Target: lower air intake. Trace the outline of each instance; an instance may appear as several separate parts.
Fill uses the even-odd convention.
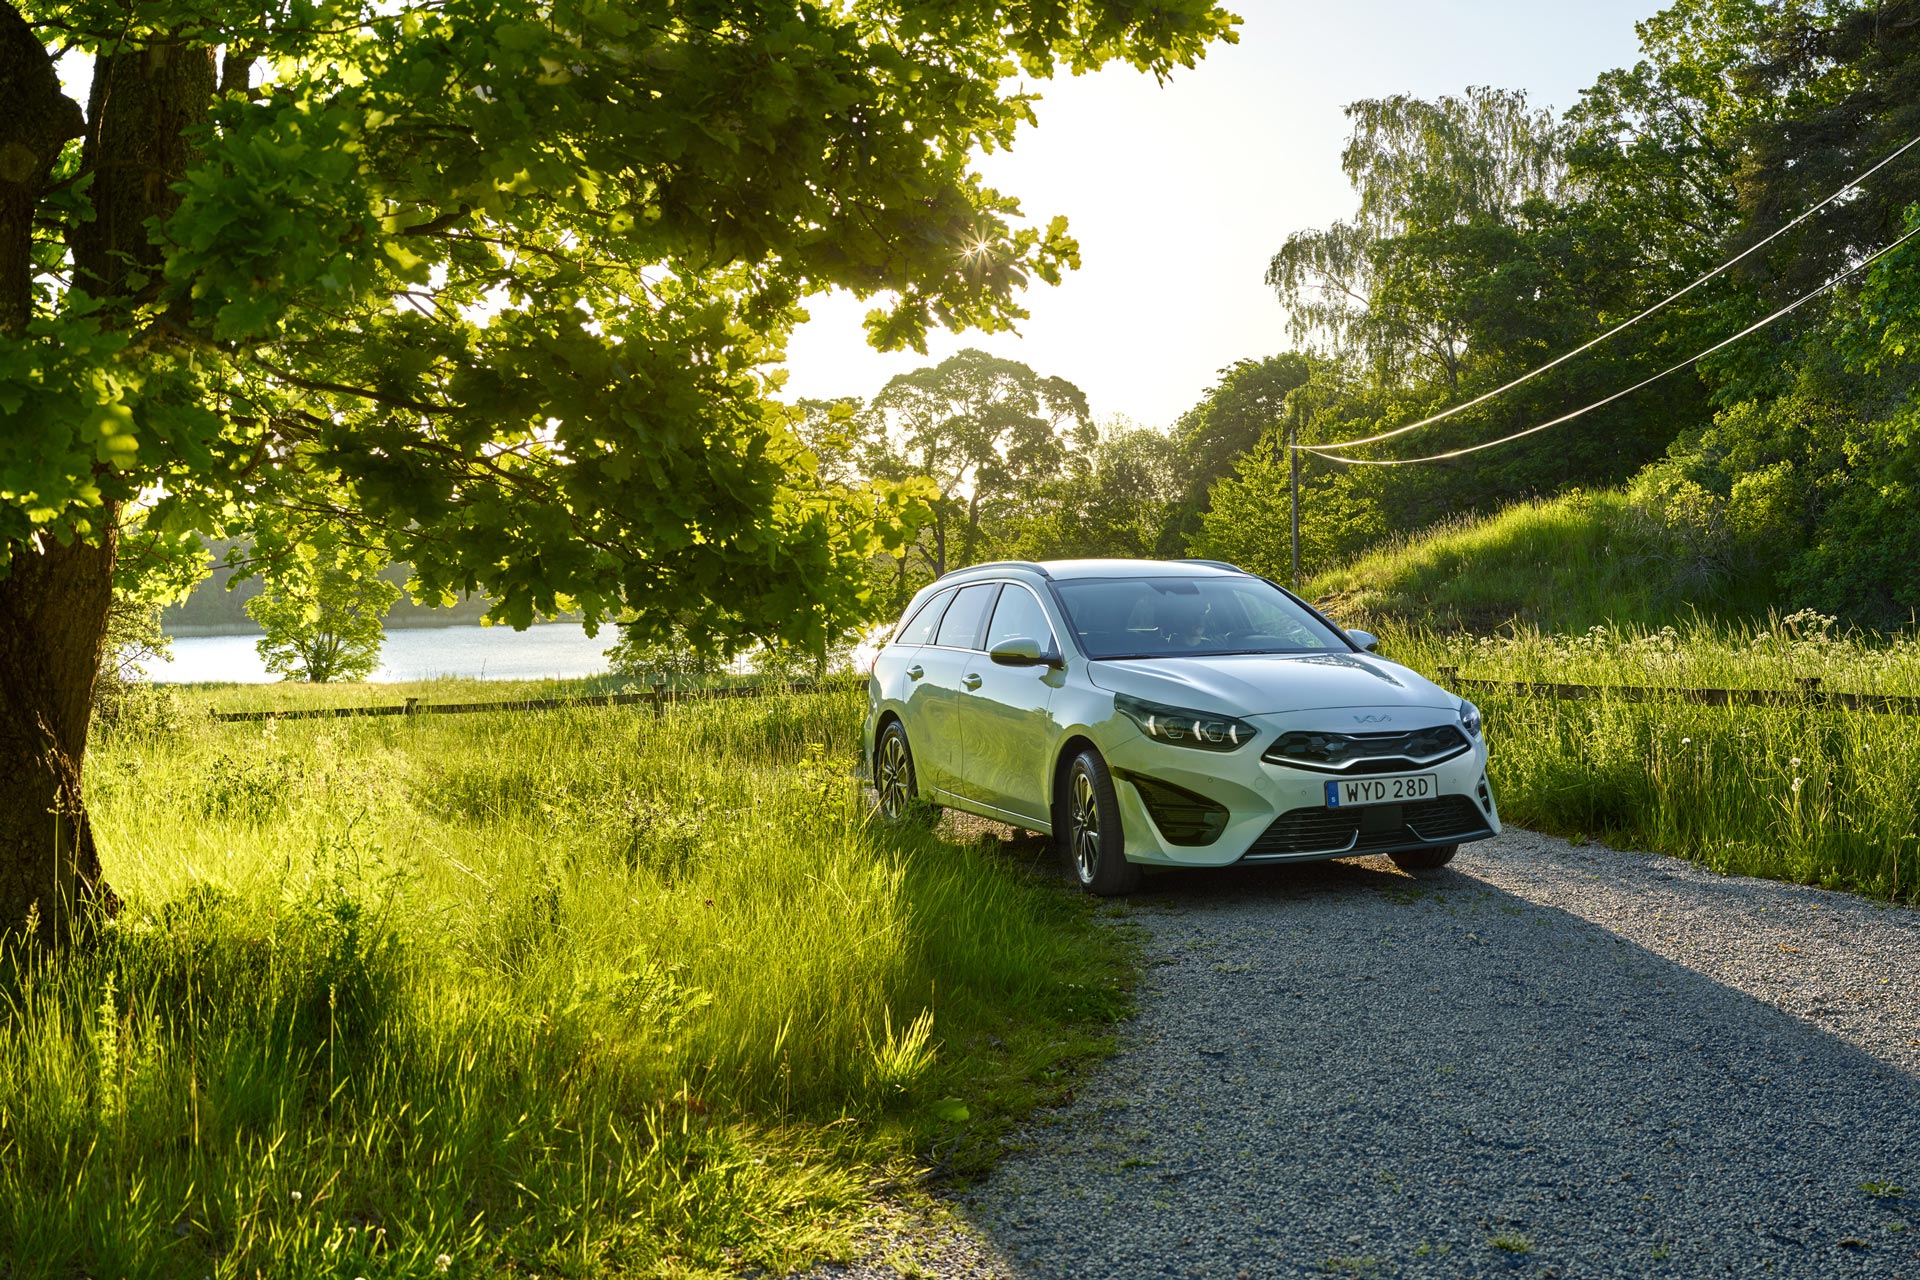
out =
[[[1301,808],[1280,815],[1243,856],[1243,861],[1291,858],[1316,854],[1373,853],[1455,842],[1491,834],[1488,822],[1470,797],[1453,795],[1401,804],[1332,808]]]

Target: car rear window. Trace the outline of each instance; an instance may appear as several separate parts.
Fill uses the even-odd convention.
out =
[[[941,646],[970,649],[978,647],[987,612],[1000,588],[1000,583],[987,583],[964,587],[959,591],[940,624],[935,643]]]
[[[1096,659],[1211,656],[1272,653],[1351,652],[1345,638],[1271,583],[1251,575],[1071,580],[1057,584],[1071,626],[1089,657]]]
[[[932,635],[954,593],[951,589],[934,594],[906,619],[894,636],[892,643],[900,645],[923,645],[931,642]]]

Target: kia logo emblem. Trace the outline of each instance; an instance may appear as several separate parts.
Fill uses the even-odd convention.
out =
[[[1359,724],[1373,724],[1390,723],[1392,717],[1384,715],[1357,715],[1352,718]]]

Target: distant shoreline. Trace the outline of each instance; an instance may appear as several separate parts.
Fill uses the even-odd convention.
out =
[[[227,623],[209,624],[167,624],[162,627],[163,634],[169,639],[226,636],[244,636],[257,638],[265,634],[256,627]],[[384,624],[387,631],[462,628],[483,626],[478,620],[447,621],[428,618],[388,618]],[[534,627],[555,624],[578,624],[578,617],[562,617],[535,621]],[[503,624],[497,624],[508,631],[513,629]]]

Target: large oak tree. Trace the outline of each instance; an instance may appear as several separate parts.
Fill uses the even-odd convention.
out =
[[[566,606],[724,645],[763,635],[806,641],[825,615],[843,612],[902,498],[824,481],[766,398],[804,296],[836,285],[877,300],[868,328],[881,347],[917,346],[930,326],[1005,328],[1027,279],[1055,280],[1076,254],[1061,222],[1036,227],[969,169],[976,150],[1006,146],[1033,108],[1015,80],[1122,60],[1159,74],[1192,62],[1236,21],[1206,0],[434,0],[0,0],[0,765],[0,930],[37,924],[50,941],[106,894],[82,798],[82,761],[119,533],[132,503],[150,534],[234,531],[254,513],[373,545],[412,564],[425,597],[484,590],[511,624]],[[64,94],[55,67],[63,56],[92,63],[85,106]]]

